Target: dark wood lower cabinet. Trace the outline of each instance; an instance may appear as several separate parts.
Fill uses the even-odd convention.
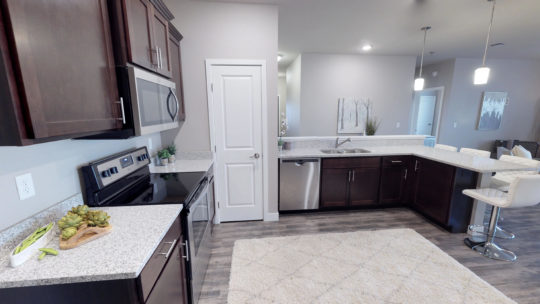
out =
[[[451,232],[466,232],[467,226],[470,220],[470,216],[472,208],[473,200],[461,193],[462,190],[470,188],[476,188],[477,177],[477,173],[467,170],[454,167],[434,161],[416,157],[414,166],[415,170],[414,196],[411,205],[414,209],[424,215]]]
[[[380,157],[356,157],[352,158],[335,158],[323,159],[322,164],[320,203],[321,208],[351,207],[368,206],[375,206],[378,201],[380,170]]]
[[[320,192],[320,209],[326,209],[364,207],[378,207],[408,205],[415,210],[451,232],[465,232],[469,223],[473,200],[462,194],[462,190],[476,187],[477,173],[419,157],[405,156],[390,156],[386,157],[372,157],[334,158],[322,159],[321,187]]]
[[[350,169],[336,169],[330,168],[328,169],[322,169],[320,202],[321,208],[344,207],[348,205],[349,176]]]
[[[48,285],[0,289],[0,303],[20,304],[27,303],[54,304],[70,303],[89,304],[99,303],[104,304],[135,304],[174,303],[183,304],[188,303],[187,296],[188,291],[187,284],[186,266],[183,256],[186,256],[184,249],[184,237],[179,217],[173,224],[162,240],[137,278],[116,280],[87,282],[66,284]]]
[[[381,205],[385,205],[406,204],[408,201],[408,185],[410,177],[410,156],[398,156],[396,157],[383,157],[383,164],[381,172],[380,187],[380,199],[379,201]]]
[[[356,168],[351,170],[352,173],[350,185],[350,206],[372,206],[378,203],[379,188],[380,168]]]

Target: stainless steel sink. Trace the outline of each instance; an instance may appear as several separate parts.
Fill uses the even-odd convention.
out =
[[[323,153],[328,154],[347,154],[366,153],[370,153],[370,151],[363,149],[359,148],[355,148],[353,149],[323,149],[319,150]]]

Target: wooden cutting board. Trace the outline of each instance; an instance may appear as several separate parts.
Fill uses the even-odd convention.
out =
[[[105,235],[112,231],[112,226],[110,225],[106,227],[84,227],[79,229],[76,234],[67,240],[60,239],[60,243],[59,245],[60,249],[65,250],[71,249],[82,245]]]

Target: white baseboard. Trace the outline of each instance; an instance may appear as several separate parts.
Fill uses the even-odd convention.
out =
[[[279,221],[279,213],[277,212],[273,213],[265,213],[264,216],[264,221]]]

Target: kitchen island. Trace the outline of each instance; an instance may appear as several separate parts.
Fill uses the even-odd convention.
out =
[[[369,139],[351,143],[335,149],[330,141],[321,141],[320,146],[315,143],[281,151],[279,157],[282,161],[298,159],[320,159],[322,163],[320,195],[320,209],[328,209],[358,207],[378,207],[389,206],[388,202],[399,203],[394,205],[409,206],[427,217],[451,232],[465,232],[468,224],[483,224],[487,206],[483,202],[473,201],[461,193],[462,189],[488,187],[493,173],[505,171],[530,170],[535,169],[521,165],[497,160],[437,149],[417,144],[411,145],[370,145]]]

